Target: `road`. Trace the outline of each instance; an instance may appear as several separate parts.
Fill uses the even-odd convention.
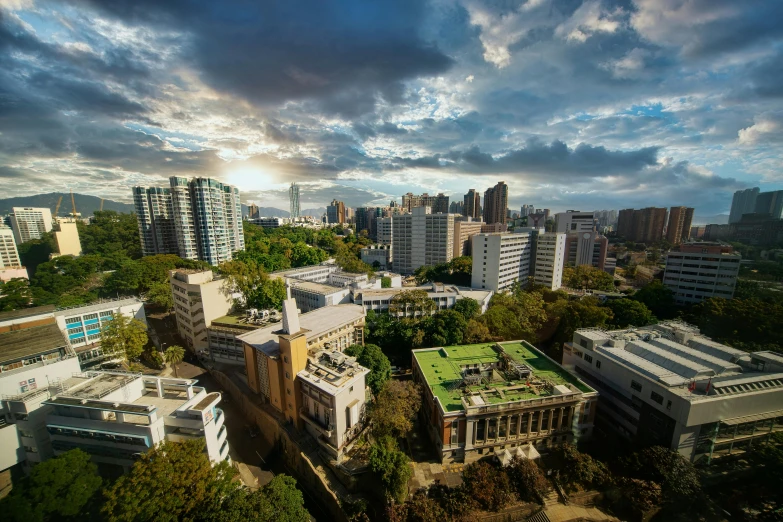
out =
[[[227,430],[227,439],[229,443],[229,455],[235,463],[244,465],[257,480],[259,486],[265,485],[277,474],[293,475],[285,466],[281,459],[277,458],[274,451],[274,446],[269,444],[261,437],[251,438],[246,428],[247,423],[239,409],[217,382],[200,364],[191,353],[187,353],[185,360],[177,365],[177,373],[180,378],[190,378],[198,380],[198,385],[205,387],[208,392],[222,392],[223,399],[217,406],[224,411]],[[330,520],[327,512],[305,491],[299,488],[304,493],[305,505],[311,516],[318,520]]]

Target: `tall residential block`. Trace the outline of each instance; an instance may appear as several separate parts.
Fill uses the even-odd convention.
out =
[[[583,265],[592,266],[604,271],[606,262],[608,250],[608,239],[596,232],[580,232],[582,233],[566,234],[564,257],[564,263],[574,267]]]
[[[458,214],[463,214],[464,208],[464,203],[461,201],[454,201],[449,204],[449,213]]]
[[[758,214],[769,214],[772,219],[783,219],[783,190],[777,190],[779,191],[762,192],[757,195],[754,212]]]
[[[698,328],[679,321],[665,321],[651,326],[608,331],[596,328],[578,329],[563,349],[563,366],[600,392],[595,424],[604,431],[613,432],[641,447],[659,445],[678,453],[691,462],[705,466],[717,459],[733,460],[783,430],[783,379],[783,358],[781,354],[768,351],[745,352],[717,342],[701,334]]]
[[[17,248],[14,239],[14,235],[12,229],[0,224],[0,269],[13,268],[21,267],[21,263]]]
[[[470,189],[467,194],[464,195],[463,202],[463,215],[478,221],[481,217],[481,211],[480,194],[474,189]]]
[[[514,283],[519,282],[525,285],[530,274],[531,260],[533,259],[534,237],[529,231],[521,233],[484,233],[473,236],[473,260],[471,284],[472,288],[498,291],[510,288]]]
[[[232,259],[234,252],[244,250],[244,240],[240,196],[237,188],[210,178],[198,178],[170,177],[170,188],[157,188],[133,187],[134,206],[136,211],[143,254],[148,255],[172,253],[186,259],[202,260],[216,266],[221,263]]]
[[[327,208],[327,222],[330,224],[341,224],[345,223],[345,206],[343,202],[338,200],[334,199]]]
[[[621,210],[619,214],[618,235],[630,241],[645,243],[652,243],[659,241],[663,238],[663,233],[666,222],[667,208],[648,207],[643,209],[629,209]]]
[[[13,207],[10,217],[10,223],[17,245],[32,240],[41,238],[43,234],[52,230],[52,217],[51,210],[47,208],[25,207]]]
[[[694,213],[694,208],[684,207],[679,207],[671,207],[669,213],[669,219],[666,234],[666,240],[673,245],[679,244],[684,240],[690,239],[691,226]]]
[[[633,233],[634,209],[623,209],[618,212],[618,218],[616,234],[620,237],[628,239]]]
[[[740,265],[741,255],[733,252],[733,248],[729,245],[713,242],[688,242],[669,252],[666,259],[666,266],[663,279],[663,284],[671,288],[674,293],[675,301],[679,304],[697,303],[711,297],[732,298],[735,290]]]
[[[454,246],[453,257],[470,256],[472,253],[472,237],[477,234],[482,232],[482,227],[484,223],[480,221],[471,221],[456,219],[454,225]]]
[[[729,224],[740,222],[743,214],[754,213],[756,206],[756,200],[760,191],[759,187],[755,187],[749,189],[739,190],[734,193],[731,206],[729,220]]]
[[[488,224],[501,223],[506,223],[506,216],[508,204],[508,186],[502,181],[495,186],[486,190],[484,196],[483,221]]]
[[[393,231],[392,224],[394,217],[384,217],[376,219],[376,241],[381,244],[386,245],[392,245]]]
[[[233,299],[226,285],[226,281],[222,279],[215,279],[213,272],[209,270],[204,271],[183,269],[179,269],[169,272],[169,280],[174,300],[174,306],[179,335],[185,340],[188,347],[194,351],[205,350],[209,343],[207,328],[211,325],[212,320],[226,315],[232,309]]]
[[[414,207],[411,213],[392,217],[392,241],[395,271],[404,274],[411,274],[418,268],[425,265],[434,265],[448,262],[453,258],[454,242],[454,225],[456,216],[452,214],[432,214],[429,207]]]
[[[422,207],[430,207],[432,213],[449,213],[449,197],[441,193],[435,196],[430,196],[427,192],[420,195],[415,195],[409,192],[402,196],[402,207],[409,212],[411,212],[413,208]]]
[[[537,234],[537,240],[535,252],[534,271],[534,283],[538,285],[543,285],[552,290],[558,290],[562,285],[562,277],[565,258],[566,234],[554,232],[556,233],[541,233]]]
[[[248,210],[247,215],[248,219],[255,219],[261,217],[259,207],[254,203],[250,203],[248,206]]]
[[[289,190],[289,212],[291,218],[296,218],[300,217],[300,189],[297,183],[291,183]]]

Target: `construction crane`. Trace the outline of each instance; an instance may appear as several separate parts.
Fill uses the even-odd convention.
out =
[[[77,213],[76,209],[74,196],[72,190],[70,192],[72,204],[72,215],[74,219],[77,217]]]
[[[99,211],[102,211],[103,209],[104,204],[104,200],[105,199],[101,198],[100,203]]]
[[[58,214],[63,198],[63,197],[61,194],[56,204],[56,206],[54,212],[54,217],[56,218]]]

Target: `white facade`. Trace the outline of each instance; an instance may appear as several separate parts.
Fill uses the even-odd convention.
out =
[[[233,304],[233,296],[228,294],[224,279],[215,279],[212,270],[199,271],[191,270],[172,270],[169,279],[173,295],[178,329],[180,335],[191,349],[197,351],[207,349],[209,342],[207,329],[213,319],[224,316],[229,312]]]
[[[304,313],[326,306],[331,306],[341,304],[350,304],[350,290],[348,286],[337,286],[307,281],[298,281],[294,280],[289,283],[290,296],[295,299],[298,309]]]
[[[394,217],[378,217],[376,220],[376,225],[377,229],[376,238],[377,243],[384,245],[391,245],[393,238],[393,221]]]
[[[21,263],[14,238],[14,234],[12,229],[6,226],[0,225],[0,269],[12,268],[17,268],[21,266]]]
[[[290,278],[305,281],[311,281],[320,283],[324,283],[328,282],[330,274],[335,273],[341,269],[335,264],[322,264],[311,266],[277,271],[269,274],[270,278]]]
[[[35,239],[40,239],[44,233],[52,230],[52,217],[51,210],[47,208],[23,207],[13,207],[10,217],[11,226],[17,245]]]
[[[393,251],[391,245],[380,245],[376,246],[372,246],[361,249],[361,260],[371,266],[373,266],[375,262],[379,263],[380,268],[385,269],[390,268],[393,261]]]
[[[436,306],[434,312],[453,308],[457,301],[464,298],[470,298],[476,300],[479,304],[481,313],[485,312],[489,306],[489,302],[494,292],[490,290],[480,290],[463,288],[451,285],[446,285],[439,283],[432,284],[418,287],[396,287],[383,289],[379,288],[358,288],[353,290],[352,297],[353,303],[363,306],[367,312],[371,311],[384,313],[388,311],[390,304],[394,297],[405,291],[414,290],[424,290]],[[414,311],[408,311],[405,316],[414,317]]]
[[[701,249],[682,246],[680,252],[674,251],[669,252],[667,256],[663,283],[674,292],[675,301],[679,304],[696,303],[711,297],[720,297],[729,299],[733,297],[739,270],[741,257],[739,253],[722,253],[706,247]]]
[[[566,234],[562,233],[539,233],[537,239],[535,261],[534,280],[535,284],[543,285],[552,290],[556,290],[562,286],[562,279],[564,260]]]
[[[402,274],[411,274],[418,268],[425,265],[435,265],[449,262],[453,257],[454,225],[456,214],[430,214],[430,207],[414,207],[410,213],[392,217],[392,246],[394,254],[394,270]]]
[[[556,227],[555,232],[568,233],[591,232],[595,230],[594,212],[583,212],[569,211],[555,214]]]
[[[530,268],[533,245],[533,238],[530,232],[522,233],[484,233],[473,236],[473,252],[472,287],[478,289],[487,289],[495,291],[503,290],[511,287],[515,282],[520,281],[525,284],[530,273]]]
[[[175,224],[174,211],[172,193],[169,188],[153,187],[147,188],[138,186],[133,188],[134,207],[139,225],[141,246],[143,255],[165,254],[167,253],[176,254],[180,253]]]
[[[713,341],[699,333],[698,328],[676,321],[670,321],[642,328],[614,331],[581,328],[574,335],[573,342],[564,345],[563,364],[600,392],[598,421],[606,427],[642,444],[659,444],[678,452],[690,460],[709,463],[713,458],[748,451],[757,440],[783,428],[783,356],[770,352],[747,353]]]

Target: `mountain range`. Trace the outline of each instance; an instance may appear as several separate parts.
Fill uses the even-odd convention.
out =
[[[58,215],[67,216],[72,210],[70,193],[48,193],[28,196],[0,199],[0,215],[12,213],[12,207],[40,207],[49,208],[53,214],[59,198],[62,197],[62,202],[59,209]],[[88,217],[101,208],[101,198],[94,196],[73,193],[77,212],[81,213],[82,217]],[[103,210],[111,210],[119,212],[129,213],[133,211],[133,205],[105,199],[103,203]]]

